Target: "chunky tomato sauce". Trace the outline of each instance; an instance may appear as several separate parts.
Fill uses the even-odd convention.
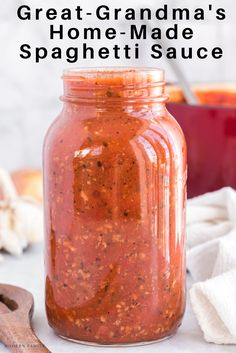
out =
[[[200,105],[217,106],[225,106],[232,107],[236,106],[236,86],[232,84],[227,84],[221,83],[223,84],[211,84],[193,85],[192,88],[198,99]],[[166,89],[168,93],[169,97],[169,103],[187,103],[183,93],[180,87],[174,84],[168,84]]]
[[[45,220],[46,226],[46,306],[49,323],[56,333],[66,338],[102,344],[119,344],[143,342],[162,339],[175,333],[181,322],[185,305],[185,254],[184,250],[185,222],[186,149],[183,135],[177,123],[167,112],[164,105],[163,82],[155,81],[155,72],[126,69],[118,71],[80,71],[66,73],[64,77],[65,84],[64,109],[47,134],[44,149]]]
[[[221,89],[220,87],[217,89],[210,89],[210,87],[207,91],[201,90],[203,91],[196,91],[196,94],[201,104],[208,105],[230,106],[236,106],[236,89],[232,90],[222,87]]]

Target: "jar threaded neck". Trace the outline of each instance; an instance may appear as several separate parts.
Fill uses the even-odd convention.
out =
[[[164,71],[159,69],[147,68],[133,68],[126,67],[122,68],[104,68],[82,69],[74,69],[65,71],[63,75],[64,87],[64,95],[61,100],[68,101],[76,101],[80,100],[95,101],[102,101],[107,103],[111,102],[119,102],[132,101],[145,100],[149,101],[156,100],[165,102],[167,98],[164,94],[165,83],[164,78]]]

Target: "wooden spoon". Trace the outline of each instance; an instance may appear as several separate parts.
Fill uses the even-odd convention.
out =
[[[11,285],[0,284],[0,340],[12,353],[51,353],[39,340],[34,333],[31,324],[31,320],[34,306],[34,302],[32,294],[25,290]]]

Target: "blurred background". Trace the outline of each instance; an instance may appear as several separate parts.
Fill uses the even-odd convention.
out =
[[[162,67],[166,70],[166,77],[168,82],[175,82],[176,78],[170,66],[166,60],[154,60],[146,55],[146,46],[149,45],[148,41],[142,44],[141,59],[136,61],[128,60],[94,60],[80,61],[76,64],[70,64],[63,60],[47,60],[37,64],[30,60],[22,60],[19,55],[19,48],[21,44],[28,43],[33,46],[61,46],[65,48],[69,46],[76,46],[76,42],[66,39],[62,42],[56,40],[49,42],[49,21],[20,21],[16,15],[17,8],[23,4],[28,4],[31,8],[40,7],[48,8],[53,7],[59,8],[82,6],[88,11],[93,11],[98,4],[120,7],[150,7],[157,8],[168,2],[168,6],[193,8],[200,7],[206,8],[209,2],[218,7],[225,7],[227,19],[223,21],[216,21],[213,16],[205,21],[190,22],[181,24],[181,26],[191,26],[194,31],[194,38],[189,41],[180,41],[171,45],[179,47],[186,45],[196,48],[200,46],[212,47],[219,46],[223,47],[224,55],[221,60],[193,60],[189,61],[179,60],[179,64],[189,81],[193,82],[206,81],[229,81],[236,80],[235,58],[236,54],[236,33],[235,29],[236,13],[236,0],[228,0],[224,1],[216,0],[207,2],[203,0],[194,1],[182,0],[171,0],[167,1],[155,0],[121,0],[117,2],[89,0],[76,1],[72,0],[9,0],[0,2],[0,38],[1,42],[0,69],[0,88],[1,92],[0,105],[0,165],[11,170],[27,167],[41,167],[41,154],[43,139],[47,129],[61,109],[62,105],[59,98],[63,91],[61,76],[63,69],[81,66],[109,66],[113,65],[120,66],[125,65]],[[90,21],[70,23],[71,27],[94,26],[99,25],[90,18]],[[167,27],[169,25],[156,22],[151,25]],[[121,22],[114,23],[117,28],[127,26]],[[106,42],[98,41],[98,47],[107,46]],[[109,24],[104,20],[104,27]],[[60,24],[60,20],[52,22]]]

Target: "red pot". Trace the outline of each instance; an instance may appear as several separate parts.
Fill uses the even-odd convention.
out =
[[[205,105],[192,106],[185,104],[168,103],[167,107],[171,114],[176,118],[183,130],[186,138],[188,149],[188,197],[192,197],[197,195],[216,190],[225,186],[233,186],[236,190],[236,107],[203,106]]]

